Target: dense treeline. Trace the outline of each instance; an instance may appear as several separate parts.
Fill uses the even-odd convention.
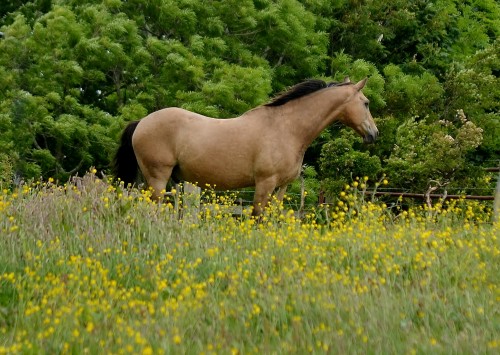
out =
[[[381,133],[380,142],[367,147],[351,131],[335,125],[323,133],[306,154],[308,184],[334,192],[357,175],[378,178],[386,173],[394,187],[423,192],[431,185],[455,188],[487,186],[489,177],[480,167],[497,165],[500,153],[500,70],[500,5],[494,0],[396,0],[391,2],[362,0],[235,0],[213,1],[179,0],[37,0],[29,1],[7,0],[0,6],[0,180],[52,177],[65,181],[69,175],[84,172],[91,166],[107,172],[121,130],[127,121],[138,119],[155,110],[168,106],[177,106],[215,117],[232,117],[267,101],[269,97],[290,85],[311,77],[338,80],[349,74],[354,81],[370,76],[366,93]]]

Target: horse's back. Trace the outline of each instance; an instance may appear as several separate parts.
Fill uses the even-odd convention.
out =
[[[199,120],[208,119],[208,117],[176,107],[169,107],[154,112],[143,118],[140,122],[137,128],[139,132],[144,131],[150,134],[159,130],[165,129],[172,130],[186,125],[190,120]]]
[[[167,144],[169,145],[174,144],[176,140],[181,140],[183,132],[189,131],[201,121],[210,120],[208,117],[179,108],[175,107],[171,107],[156,111],[143,118],[139,123],[133,137],[133,142],[134,146],[145,145]]]

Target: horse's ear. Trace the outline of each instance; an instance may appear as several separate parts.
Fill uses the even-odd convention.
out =
[[[347,84],[351,82],[349,76],[345,76],[343,82],[345,84]]]
[[[361,91],[364,87],[366,84],[368,78],[366,78],[362,80],[355,84],[355,88],[359,91]]]

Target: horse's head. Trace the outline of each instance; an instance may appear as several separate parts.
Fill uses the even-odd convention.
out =
[[[367,78],[366,78],[353,85],[345,86],[352,90],[347,100],[344,105],[344,108],[340,117],[341,122],[354,129],[363,139],[365,143],[372,143],[377,139],[379,132],[374,121],[369,109],[369,101],[361,91],[367,82]],[[348,83],[350,82],[349,78],[345,78],[344,83]]]

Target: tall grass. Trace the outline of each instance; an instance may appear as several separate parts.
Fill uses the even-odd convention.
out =
[[[151,203],[148,191],[126,190],[88,175],[64,186],[56,186],[51,182],[26,185],[15,191],[3,191],[0,196],[0,353],[143,353],[375,353],[498,353],[500,344],[500,250],[498,240],[499,225],[490,223],[485,206],[461,201],[448,205],[389,213],[383,204],[361,200],[363,189],[356,183],[346,189],[335,206],[310,211],[300,221],[292,211],[281,210],[275,205],[258,223],[246,213],[236,219],[231,214],[231,197],[219,196],[209,190],[202,200],[210,206],[198,209],[191,204],[180,207],[177,193],[163,204]]]

